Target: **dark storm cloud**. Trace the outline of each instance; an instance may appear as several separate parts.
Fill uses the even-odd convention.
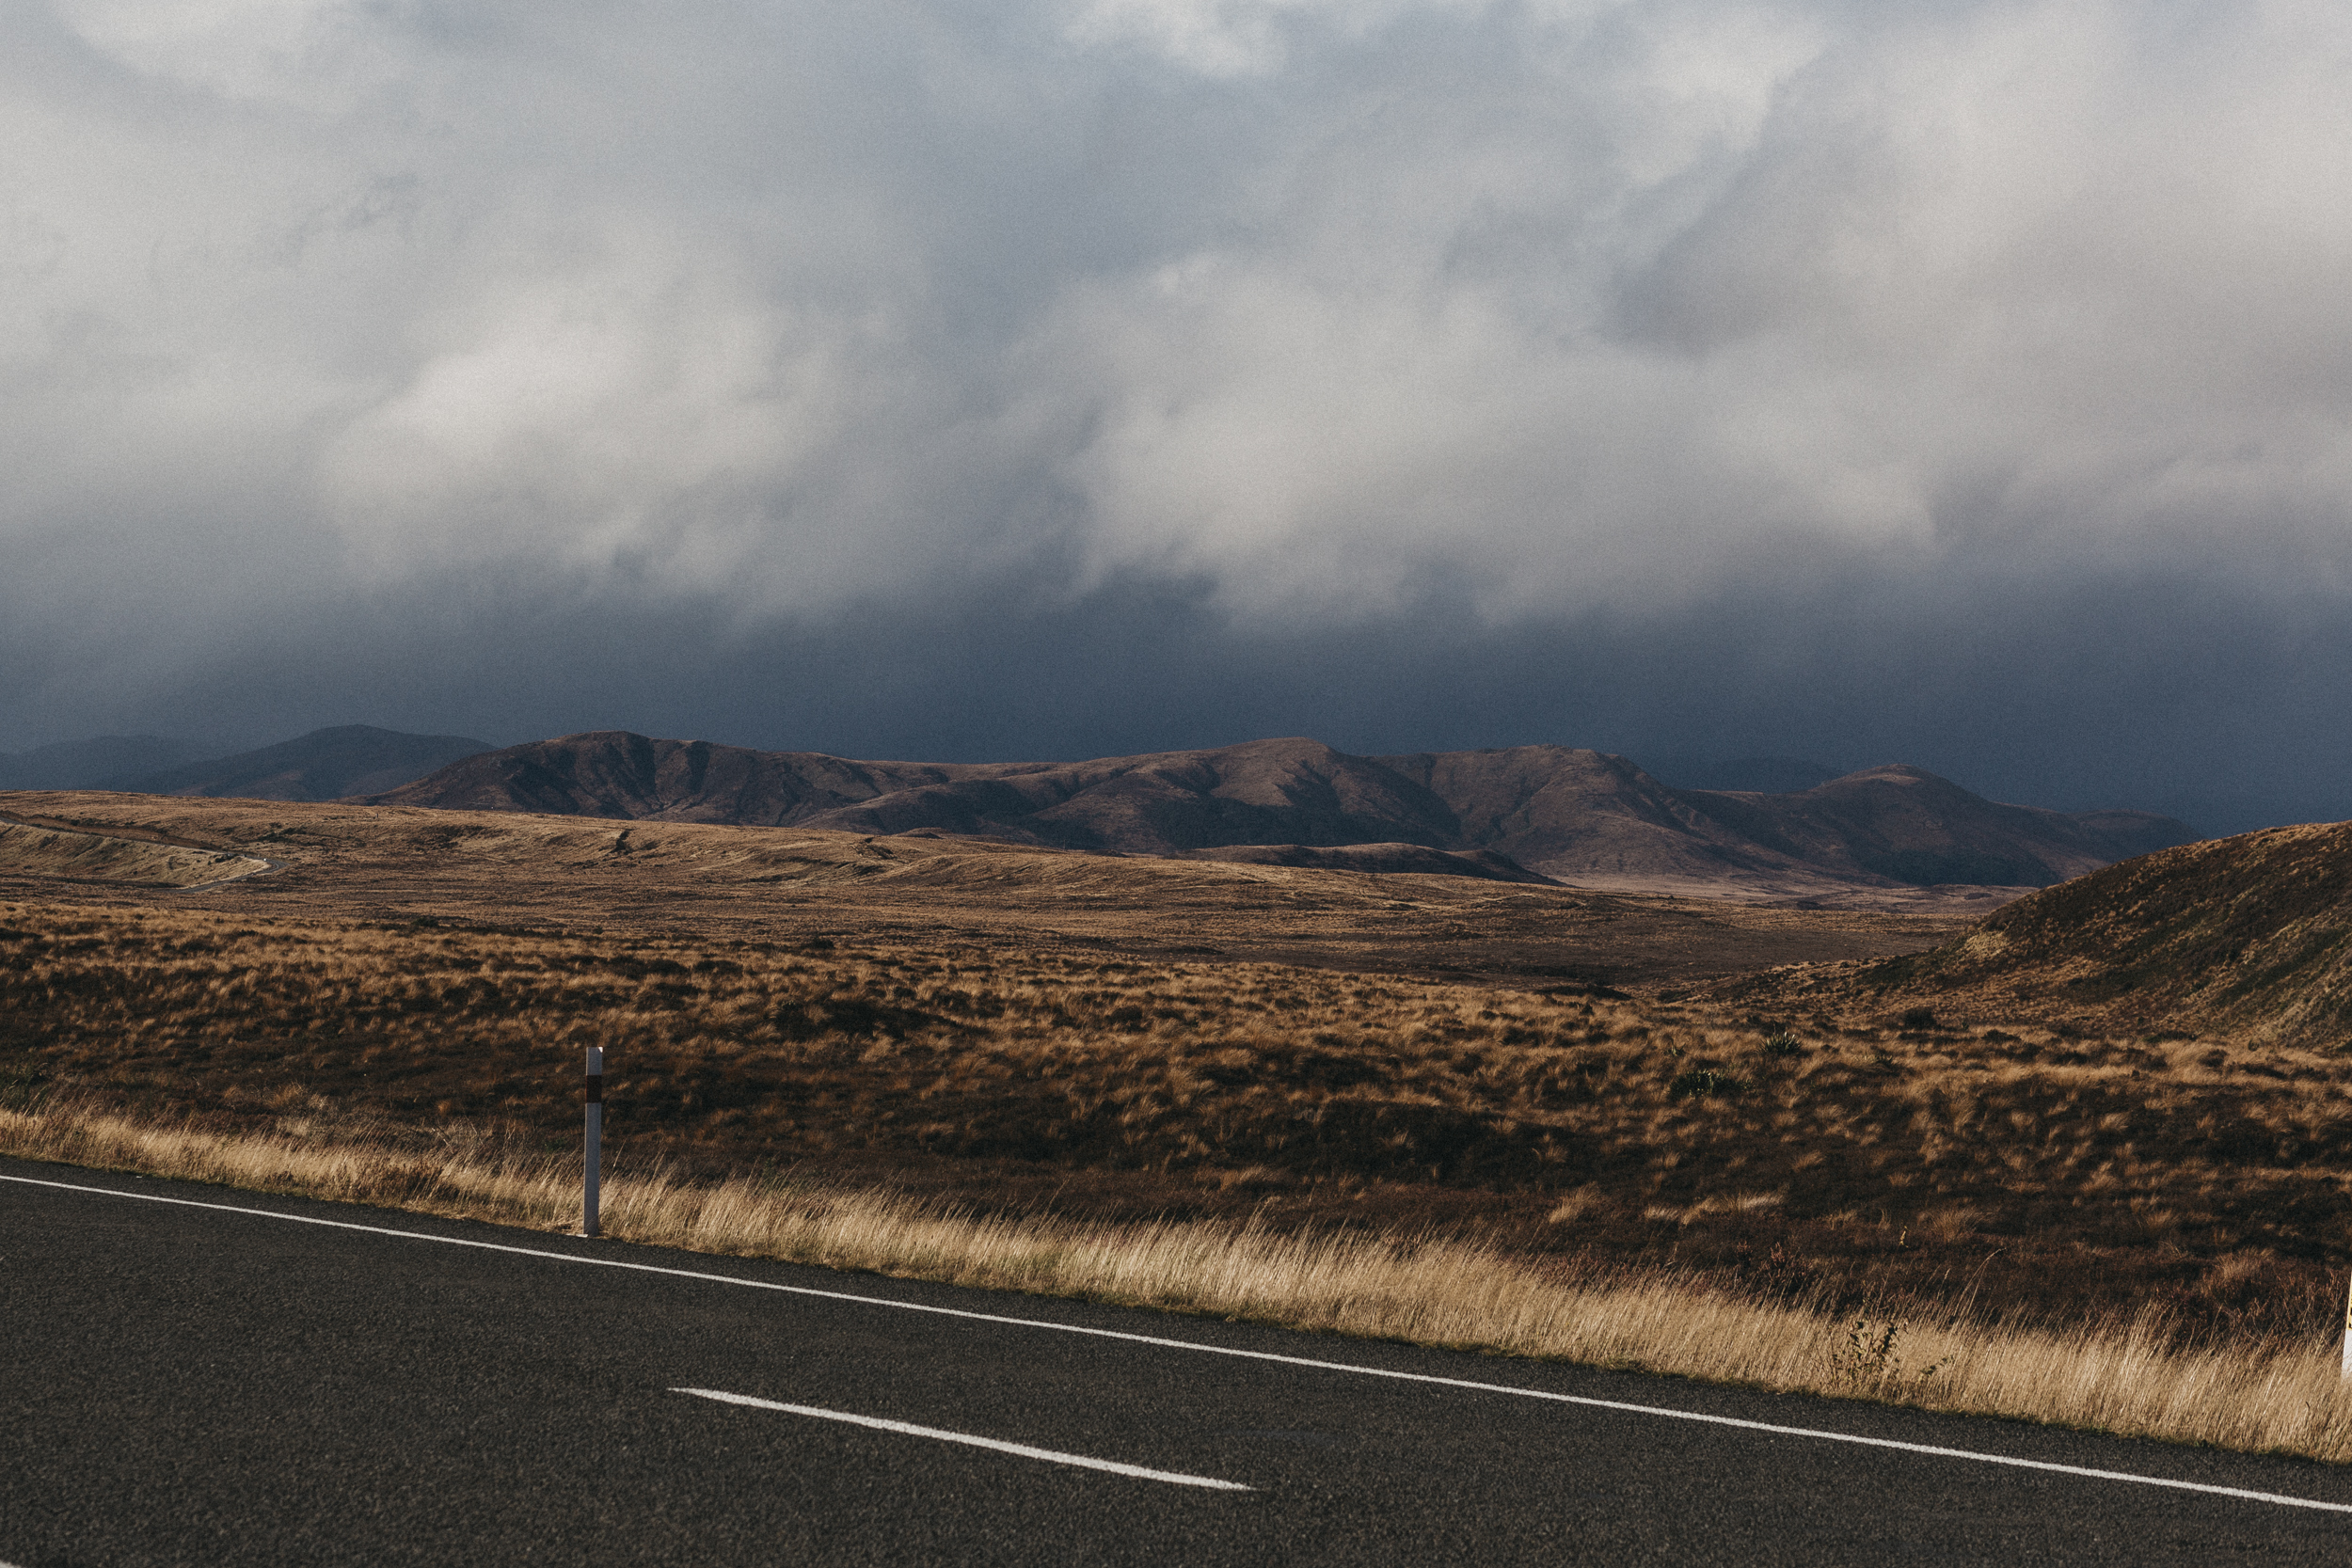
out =
[[[1369,750],[1558,739],[1635,751],[1912,759],[2012,797],[2180,805],[2213,824],[2337,811],[2352,467],[2352,127],[2342,115],[2352,21],[2328,7],[1104,0],[1019,5],[564,7],[51,0],[0,19],[0,639],[13,745],[132,726],[268,739],[307,723],[362,721],[515,738],[599,723],[870,754],[1070,756],[1300,731]]]

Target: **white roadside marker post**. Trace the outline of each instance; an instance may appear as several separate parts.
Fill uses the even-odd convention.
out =
[[[2345,1331],[2342,1354],[2341,1379],[2352,1382],[2352,1292],[2348,1292],[2345,1319]]]
[[[601,1048],[588,1047],[585,1053],[585,1089],[584,1169],[581,1236],[599,1237],[599,1193],[603,1063]]]

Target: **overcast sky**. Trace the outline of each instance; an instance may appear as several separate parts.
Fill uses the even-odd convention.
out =
[[[2328,3],[1597,3],[1594,0],[1043,0],[483,5],[470,0],[18,0],[0,14],[0,750],[129,729],[255,744],[334,721],[520,739],[596,726],[852,754],[947,759],[1080,756],[1306,733],[1363,752],[1555,741],[1644,753],[1914,761],[2010,800],[2172,808],[2216,830],[2352,809],[2352,8]]]

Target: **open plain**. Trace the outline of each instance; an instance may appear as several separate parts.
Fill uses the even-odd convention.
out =
[[[1860,1309],[1905,1300],[2063,1323],[2157,1308],[2181,1329],[2296,1338],[2330,1323],[2348,1148],[2340,1117],[2352,1069],[2326,1044],[2237,1041],[2194,1029],[2087,1032],[2068,1017],[1977,1012],[1967,1024],[1855,979],[1977,940],[1954,920],[1647,897],[1476,879],[1096,855],[981,841],[323,804],[18,794],[6,808],[16,822],[149,845],[165,871],[199,853],[275,869],[188,888],[19,874],[0,883],[6,992],[0,1067],[15,1090],[295,1137],[383,1136],[407,1147],[565,1146],[580,1046],[608,1050],[615,1162],[705,1179],[789,1170],[1002,1212],[1126,1221],[1156,1215],[1476,1237],[1526,1255],[1686,1269],[1745,1288]]]
[[[195,800],[99,793],[0,796],[0,816],[22,826],[153,843],[152,867],[125,863],[77,880],[66,865],[0,858],[0,869],[40,872],[46,891],[136,903],[184,879],[175,849],[282,862],[270,876],[175,893],[168,907],[295,919],[404,921],[425,918],[508,928],[675,939],[802,942],[819,937],[936,947],[960,942],[1136,958],[1307,964],[1476,982],[1659,987],[1772,965],[1921,950],[1961,929],[1962,916],[1809,910],[1435,876],[1090,853],[925,832],[898,835],[326,803]]]

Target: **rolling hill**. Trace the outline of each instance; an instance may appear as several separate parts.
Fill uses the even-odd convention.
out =
[[[1847,971],[1796,971],[1728,983],[1741,997],[1870,1004],[1890,1012],[1922,1007],[1945,1020],[2052,1019],[2093,1032],[2226,1032],[2249,1041],[2335,1048],[2352,1041],[2352,822],[2281,828],[2174,847],[2105,869],[2017,900],[1932,950]]]
[[[521,811],[632,820],[794,826],[882,835],[930,831],[1121,855],[1196,856],[1239,847],[1323,849],[1376,845],[1499,856],[1549,878],[1588,886],[1765,898],[1811,899],[1947,884],[2024,888],[2046,885],[2196,835],[2181,822],[2139,812],[2068,814],[1991,802],[1917,768],[1880,767],[1785,795],[1671,789],[1622,756],[1555,745],[1364,758],[1304,737],[1081,763],[933,764],[860,761],[597,731],[467,756],[415,783],[364,798],[368,803],[469,810]]]

